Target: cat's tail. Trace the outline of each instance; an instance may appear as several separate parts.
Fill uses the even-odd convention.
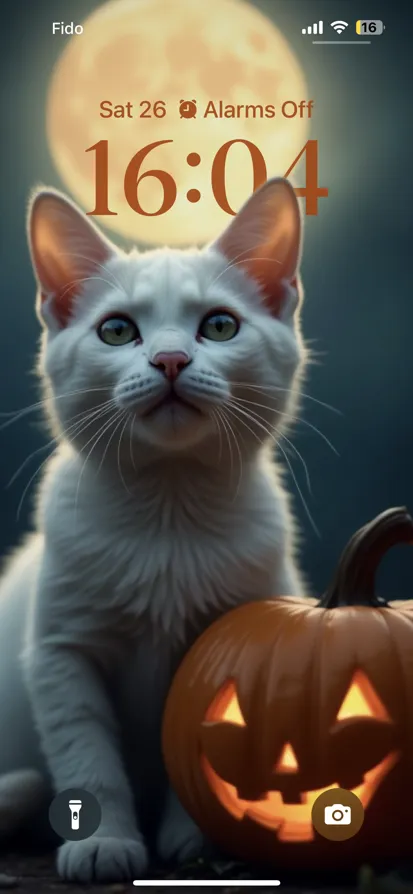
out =
[[[42,803],[46,790],[46,783],[40,773],[32,769],[23,769],[0,776],[0,838],[15,833],[19,828]]]

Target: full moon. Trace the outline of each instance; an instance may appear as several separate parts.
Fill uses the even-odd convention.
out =
[[[308,99],[305,80],[300,66],[285,38],[269,19],[256,8],[240,0],[113,0],[97,8],[83,23],[83,33],[70,38],[52,74],[47,102],[46,125],[50,151],[63,185],[88,213],[95,209],[96,150],[86,151],[102,140],[108,140],[108,207],[114,215],[96,217],[97,222],[123,236],[146,245],[165,244],[180,246],[204,243],[216,237],[233,218],[216,203],[211,184],[211,168],[219,148],[230,140],[248,140],[257,146],[265,161],[268,177],[285,174],[305,144],[309,121],[304,117],[283,117],[281,107],[285,101],[298,102]],[[171,141],[151,150],[141,164],[137,177],[151,170],[165,171],[176,181],[177,195],[171,210],[156,216],[163,202],[163,189],[158,178],[147,176],[134,189],[145,215],[130,208],[124,193],[125,172],[132,157],[147,145],[163,139]],[[253,164],[249,147],[238,142],[228,150],[225,167],[225,189],[230,208],[236,213],[253,189]],[[211,100],[219,111],[219,104],[275,106],[275,117],[223,117],[203,114]],[[101,102],[110,108],[131,103],[132,117],[101,117]],[[196,117],[180,117],[180,101],[196,102]],[[154,112],[156,102],[164,103],[165,114],[158,118]]]

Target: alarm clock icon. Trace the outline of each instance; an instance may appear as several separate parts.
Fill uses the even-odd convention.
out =
[[[196,100],[181,100],[179,106],[180,118],[196,118],[197,109]]]

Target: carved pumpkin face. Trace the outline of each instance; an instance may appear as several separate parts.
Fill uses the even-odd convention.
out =
[[[290,742],[286,742],[266,779],[257,780],[257,790],[266,785],[262,795],[256,800],[249,798],[245,788],[245,776],[239,766],[240,761],[234,761],[234,746],[240,752],[248,753],[247,725],[241,711],[234,682],[229,680],[220,690],[208,710],[200,734],[202,751],[201,764],[211,789],[225,809],[237,820],[247,815],[256,822],[275,832],[280,842],[312,841],[316,834],[310,817],[313,805],[326,788],[339,787],[339,782],[330,782],[319,788],[302,789],[303,782],[298,759]],[[362,781],[351,789],[366,809],[382,780],[392,768],[398,759],[394,727],[386,709],[363,673],[356,672],[342,703],[331,731],[331,749],[337,748],[337,753],[331,756],[331,764],[336,764],[336,778],[339,780],[343,746],[336,746],[340,732],[346,736],[351,728],[351,722],[357,724],[365,718],[378,722],[369,724],[370,747],[363,758],[360,754],[360,777]],[[368,760],[370,767],[365,766]]]
[[[182,662],[171,688],[164,715],[163,746],[166,766],[179,798],[204,832],[229,854],[255,860],[269,860],[280,866],[350,866],[374,858],[379,848],[384,859],[411,854],[409,805],[413,797],[413,602],[383,603],[366,593],[361,604],[352,605],[339,574],[324,603],[292,597],[248,604],[223,616],[200,637]],[[348,841],[334,842],[322,838],[311,824],[311,809],[319,794],[336,786],[352,791],[361,799],[366,816],[360,832]],[[346,552],[344,565],[359,596],[374,577],[365,557],[359,582]],[[360,532],[354,538],[359,548],[364,539]],[[413,525],[410,520],[408,530],[413,540]],[[381,554],[375,547],[375,565]]]

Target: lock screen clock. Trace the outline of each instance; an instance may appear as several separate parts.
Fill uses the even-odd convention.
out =
[[[96,207],[96,167],[100,163],[89,148],[108,141],[108,213],[96,219],[103,226],[135,242],[147,245],[163,243],[174,246],[207,243],[227,226],[229,213],[216,198],[211,180],[214,160],[223,146],[232,143],[226,157],[225,192],[229,208],[237,210],[250,195],[254,182],[253,164],[245,141],[255,145],[265,161],[267,177],[284,175],[310,136],[318,139],[320,134],[310,133],[308,117],[285,118],[280,112],[283,102],[310,99],[303,69],[287,39],[262,11],[240,0],[209,0],[208,4],[185,0],[173,5],[167,0],[139,4],[139,15],[132,16],[130,0],[118,0],[114,3],[104,3],[82,22],[83,34],[69,39],[58,58],[50,82],[46,113],[48,145],[63,185],[88,213]],[[276,118],[204,118],[202,113],[211,101],[234,104],[274,105],[277,110]],[[164,203],[164,189],[160,178],[144,177],[136,193],[136,177],[154,169],[170,175],[176,186],[176,198],[168,211],[157,213]],[[133,103],[135,111],[133,118],[100,118],[101,101],[122,104]],[[157,142],[157,148],[145,157],[138,172],[136,161],[129,170],[125,196],[125,174],[136,153]],[[180,117],[180,101],[197,101],[197,117]],[[292,175],[300,187],[304,182],[305,157]],[[166,114],[158,118],[154,112],[155,103],[165,103]],[[193,167],[186,159],[197,152],[200,162]],[[142,118],[140,102],[151,106]],[[144,213],[136,213],[136,200]],[[172,183],[166,200],[171,201]]]

